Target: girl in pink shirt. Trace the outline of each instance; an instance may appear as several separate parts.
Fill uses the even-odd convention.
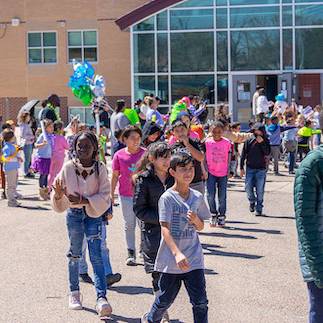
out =
[[[51,162],[49,175],[48,180],[48,187],[51,188],[57,175],[58,175],[62,168],[64,164],[65,155],[65,151],[69,150],[69,146],[67,141],[65,137],[62,135],[63,123],[60,121],[56,121],[54,124],[54,129],[53,146]]]
[[[208,191],[207,197],[212,216],[210,223],[211,227],[215,227],[216,225],[223,226],[225,225],[227,202],[227,185],[230,161],[231,161],[232,146],[230,141],[222,137],[225,128],[221,122],[216,122],[212,127],[212,137],[205,140],[206,158],[208,169],[207,191]],[[219,206],[217,209],[216,200],[216,192],[218,195]]]
[[[133,174],[136,173],[138,160],[140,160],[145,151],[146,150],[140,147],[142,136],[142,132],[137,126],[127,126],[122,134],[121,138],[126,147],[126,148],[120,150],[114,155],[112,163],[112,171],[113,169],[111,184],[111,198],[114,202],[114,195],[117,184],[119,181],[119,190],[120,202],[125,224],[125,232],[128,255],[126,262],[127,266],[135,266],[136,264],[135,232],[136,226],[136,217],[133,210],[133,203],[134,187],[132,179]]]

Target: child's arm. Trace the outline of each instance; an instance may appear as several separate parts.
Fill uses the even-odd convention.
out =
[[[175,258],[177,266],[183,271],[185,271],[189,270],[190,266],[188,260],[184,254],[180,251],[173,238],[171,234],[169,223],[165,222],[160,222],[161,226],[161,232],[165,242],[168,247],[171,251],[173,255]]]
[[[110,195],[110,182],[108,177],[108,173],[106,167],[102,164],[100,162],[99,169],[99,174],[98,178],[99,182],[99,191],[91,196],[87,196],[87,197],[84,202],[88,201],[88,205],[85,207],[92,209],[98,216],[96,217],[99,217],[107,211],[111,204]]]
[[[117,170],[113,170],[111,181],[111,202],[113,206],[114,204],[114,197],[115,191],[118,181],[120,174],[121,173]]]
[[[70,205],[70,203],[66,195],[66,189],[64,175],[64,171],[63,169],[61,173],[55,181],[52,192],[51,193],[51,203],[53,208],[55,212],[60,213],[62,213],[68,209]]]

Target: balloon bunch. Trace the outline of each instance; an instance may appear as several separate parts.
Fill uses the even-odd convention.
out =
[[[105,81],[102,75],[95,75],[95,70],[89,62],[80,63],[73,59],[73,67],[74,73],[70,78],[68,86],[71,88],[74,95],[76,97],[86,106],[90,105],[94,98],[103,98],[105,95]]]

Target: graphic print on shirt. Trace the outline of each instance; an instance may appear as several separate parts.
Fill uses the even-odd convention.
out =
[[[215,164],[220,163],[218,164],[225,163],[226,163],[228,158],[228,152],[225,150],[223,150],[223,147],[220,147],[213,145],[211,155],[212,153],[212,162]]]
[[[172,211],[173,215],[171,226],[171,233],[174,239],[180,240],[181,239],[193,239],[194,233],[194,226],[188,222],[187,213],[188,212],[187,208],[178,206],[174,206]]]
[[[128,167],[128,170],[133,173],[137,170],[136,164],[132,163],[130,167]]]

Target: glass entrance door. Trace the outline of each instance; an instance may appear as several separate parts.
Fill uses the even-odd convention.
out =
[[[252,117],[252,100],[256,87],[256,75],[232,75],[232,81],[233,111],[233,120],[241,123],[243,128],[247,128],[249,121]]]

